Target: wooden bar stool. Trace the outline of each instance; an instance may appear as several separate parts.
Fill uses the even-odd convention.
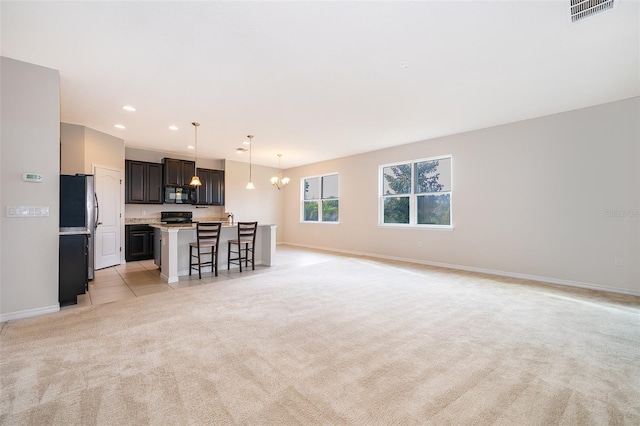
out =
[[[221,226],[221,222],[212,222],[208,223],[204,222],[196,224],[196,234],[197,238],[196,242],[189,243],[190,268],[189,275],[191,275],[194,268],[198,270],[199,279],[201,279],[201,271],[203,266],[210,266],[215,275],[218,276],[218,255],[219,241]],[[203,256],[210,256],[209,261],[204,261]],[[194,247],[196,250],[196,255],[193,254]]]
[[[258,222],[237,222],[237,239],[231,240],[228,241],[228,270],[230,267],[231,263],[238,264],[240,272],[242,272],[242,262],[244,261],[246,268],[250,262],[254,271],[255,269],[255,243],[257,227]],[[232,254],[238,256],[232,258]],[[233,250],[237,247],[237,251]],[[243,253],[243,247],[244,249],[244,256]]]

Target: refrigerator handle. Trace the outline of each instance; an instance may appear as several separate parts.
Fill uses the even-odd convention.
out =
[[[94,191],[95,203],[96,207],[95,212],[96,217],[95,220],[95,224],[94,226],[96,230],[98,226],[98,225],[102,224],[99,221],[99,204],[97,195]]]

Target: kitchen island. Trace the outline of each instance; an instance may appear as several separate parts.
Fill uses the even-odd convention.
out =
[[[196,223],[180,225],[151,224],[156,230],[156,234],[159,238],[160,243],[156,245],[155,250],[160,250],[160,267],[162,280],[168,283],[178,282],[180,276],[189,275],[189,243],[196,241]],[[255,261],[257,265],[273,266],[275,257],[276,235],[276,225],[268,224],[258,224],[255,248]],[[237,226],[223,223],[221,228],[218,259],[218,271],[227,269],[228,240],[237,239]],[[211,271],[211,268],[203,268],[203,272]]]

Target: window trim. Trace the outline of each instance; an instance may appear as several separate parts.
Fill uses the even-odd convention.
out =
[[[453,230],[454,226],[453,217],[454,217],[453,198],[454,179],[453,174],[454,168],[452,154],[441,155],[410,160],[400,160],[395,162],[379,165],[378,172],[378,227],[384,228],[407,229]],[[451,189],[448,191],[429,193],[421,193],[417,194],[415,191],[415,164],[417,163],[438,160],[443,159],[451,159]],[[417,197],[432,194],[443,194],[448,192],[450,196],[450,225],[425,224],[417,224]],[[411,193],[403,194],[384,195],[384,168],[392,166],[404,165],[409,163],[411,170],[411,184],[410,182]],[[404,197],[409,197],[409,223],[384,223],[384,200],[393,196]]]
[[[338,221],[326,221],[322,220],[322,201],[331,200],[338,200],[338,206],[340,206],[339,200],[341,199],[340,172],[329,172],[321,174],[306,176],[300,178],[300,205],[299,203],[300,212],[299,219],[301,224],[321,224],[336,225],[340,223],[340,207],[338,207]],[[328,176],[332,176],[334,175],[338,176],[338,194],[337,198],[322,198],[322,178]],[[313,200],[305,200],[304,195],[304,184],[305,180],[312,179],[315,178],[320,178],[320,198]],[[304,204],[309,201],[314,201],[318,203],[318,220],[314,221],[304,220],[304,213],[305,211]]]

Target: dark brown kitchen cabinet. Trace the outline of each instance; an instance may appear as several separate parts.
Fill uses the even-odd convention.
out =
[[[181,160],[178,159],[164,158],[164,185],[172,187],[187,187],[195,173],[195,161]]]
[[[154,259],[154,228],[147,225],[125,225],[125,261],[134,261],[150,259]]]
[[[82,234],[75,234],[73,235],[63,235],[59,236],[59,300],[60,306],[72,305],[77,303],[77,296],[85,293],[86,288],[88,281],[88,235]]]
[[[198,168],[197,170],[197,174],[203,184],[196,189],[196,204],[203,205],[217,205],[221,206],[224,205],[224,171]]]
[[[130,160],[125,160],[125,201],[129,204],[163,204],[163,168],[162,164]]]

